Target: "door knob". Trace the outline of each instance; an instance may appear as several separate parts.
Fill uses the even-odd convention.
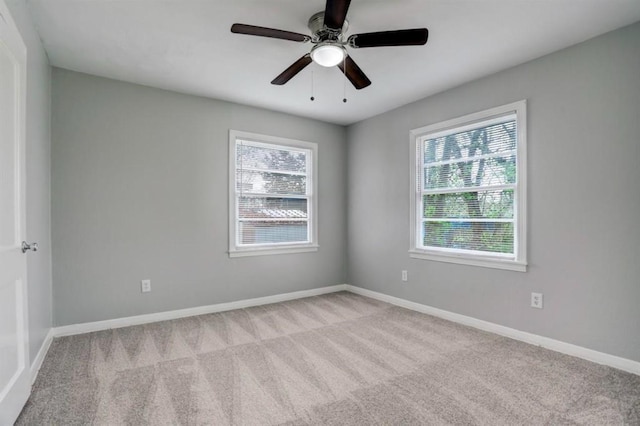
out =
[[[29,250],[31,250],[35,252],[38,250],[38,244],[35,242],[28,244],[27,242],[23,241],[22,244],[21,249],[22,247],[22,252],[25,253]]]

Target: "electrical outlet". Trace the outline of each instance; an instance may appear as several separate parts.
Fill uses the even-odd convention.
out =
[[[408,280],[408,271],[406,270],[402,270],[401,273],[401,278],[403,282],[407,282]]]
[[[543,308],[543,294],[541,293],[531,293],[531,307],[541,309]]]
[[[141,292],[150,292],[151,290],[151,281],[148,279],[146,279],[141,281]]]

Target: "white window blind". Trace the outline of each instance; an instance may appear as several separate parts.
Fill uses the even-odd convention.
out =
[[[265,142],[251,138],[236,136],[233,142],[234,157],[233,162],[234,170],[233,203],[234,231],[231,252],[255,249],[283,248],[315,244],[313,224],[315,220],[313,209],[315,202],[313,171],[314,167],[314,151],[311,147],[297,146],[290,144],[280,144]]]
[[[414,252],[436,254],[442,260],[451,261],[477,258],[519,263],[523,263],[523,249],[524,233],[522,228],[524,203],[519,203],[523,194],[523,161],[518,160],[522,153],[524,133],[519,127],[523,125],[523,104],[520,112],[511,108],[497,114],[494,110],[483,113],[415,131],[415,153],[414,209],[415,217],[413,222],[415,238],[411,247]]]

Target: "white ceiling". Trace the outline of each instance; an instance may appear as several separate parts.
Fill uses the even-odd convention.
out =
[[[430,32],[428,43],[422,46],[349,49],[350,54],[371,80],[371,86],[357,92],[347,81],[346,90],[348,102],[343,104],[344,79],[337,68],[326,69],[313,63],[284,86],[273,86],[269,82],[310,49],[310,44],[230,33],[230,25],[237,22],[310,34],[306,24],[311,15],[325,9],[322,0],[27,0],[52,65],[95,75],[191,94],[237,102],[341,124],[350,124],[424,97],[541,56],[640,20],[640,0],[352,0],[348,15],[349,27],[347,34],[427,26]],[[312,75],[316,100],[311,103]]]

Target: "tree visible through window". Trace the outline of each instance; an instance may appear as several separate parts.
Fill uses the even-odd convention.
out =
[[[505,122],[424,141],[424,174],[423,203],[424,237],[423,242],[425,246],[446,247],[502,253],[513,253],[513,217],[514,187],[516,179],[516,154],[515,119],[511,118]],[[448,191],[454,188],[460,190],[455,192],[441,192],[444,188]]]
[[[475,115],[472,120],[458,119],[455,124],[450,122],[414,131],[416,148],[415,229],[415,241],[413,250],[460,257],[471,256],[493,257],[522,262],[522,250],[517,243],[522,243],[524,236],[518,226],[523,212],[519,211],[518,196],[522,195],[521,176],[524,172],[519,166],[518,157],[523,150],[524,141],[518,141],[518,127],[524,121],[514,109],[496,116],[494,111],[487,112],[490,116],[483,119]]]

